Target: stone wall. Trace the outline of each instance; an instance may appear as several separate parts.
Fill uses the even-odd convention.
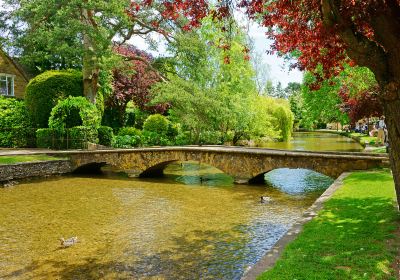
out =
[[[29,178],[34,177],[43,177],[47,176],[65,174],[71,172],[72,168],[69,160],[56,160],[52,161],[28,162],[15,164],[5,165],[0,165],[0,182],[6,182],[12,180],[16,180]]]

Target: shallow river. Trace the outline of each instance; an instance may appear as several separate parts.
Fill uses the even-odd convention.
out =
[[[270,142],[263,145],[266,148],[280,149],[295,150],[318,151],[327,151],[350,152],[359,152],[363,151],[363,147],[361,145],[350,138],[345,137],[335,134],[331,133],[317,132],[295,132],[292,140],[287,142]]]
[[[212,167],[186,162],[171,164],[165,171],[167,177],[160,179],[133,179],[114,174],[94,176],[65,176],[49,179],[35,180],[12,187],[0,189],[0,279],[240,279],[246,269],[260,259],[302,214],[333,180],[308,170],[275,170],[266,174],[266,185],[233,185],[232,179]],[[59,238],[77,236],[80,242],[67,249],[60,248]],[[260,204],[260,196],[270,196],[271,203]]]

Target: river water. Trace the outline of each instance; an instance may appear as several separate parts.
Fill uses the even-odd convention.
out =
[[[295,132],[291,141],[285,142],[272,142],[264,143],[263,147],[267,148],[280,149],[293,150],[316,151],[326,151],[349,152],[359,152],[363,151],[363,147],[361,145],[350,138],[344,137],[336,134],[323,132]]]
[[[246,269],[258,261],[331,183],[332,179],[311,171],[299,169],[294,170],[284,169],[272,171],[265,176],[266,185],[233,185],[232,179],[215,168],[192,162],[170,164],[165,171],[167,177],[160,179],[133,179],[114,174],[91,176],[64,176],[48,179],[33,180],[13,187],[0,189],[0,279],[240,279]],[[58,240],[62,237],[67,238],[77,235],[79,242],[72,247],[62,248]],[[271,201],[265,204],[260,204],[260,196],[269,196]]]

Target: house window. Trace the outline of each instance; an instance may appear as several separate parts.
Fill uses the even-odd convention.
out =
[[[13,96],[14,96],[14,76],[12,75],[4,74],[0,74],[0,95]]]

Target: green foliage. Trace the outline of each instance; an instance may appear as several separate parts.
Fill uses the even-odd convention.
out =
[[[144,146],[161,146],[172,145],[173,143],[168,137],[166,134],[160,134],[154,131],[143,130],[141,139]]]
[[[164,116],[159,114],[153,114],[155,115],[150,115],[145,121],[143,125],[143,130],[146,131],[150,132],[154,132],[161,135],[166,135],[169,129],[169,123],[168,119]]]
[[[68,136],[67,140],[68,142],[68,147],[74,149],[82,149],[87,148],[87,146],[88,142],[93,143],[97,143],[98,141],[98,135],[97,131],[94,127],[80,126],[75,126],[68,130]]]
[[[61,71],[54,70],[45,72],[37,76],[30,81],[26,89],[25,100],[28,109],[34,126],[39,127],[47,127],[51,110],[56,105],[58,101],[64,99],[69,96],[83,96],[83,85],[81,72],[73,70]]]
[[[280,135],[283,141],[287,141],[290,140],[291,135],[293,127],[293,119],[294,121],[293,115],[289,108],[289,106],[279,106],[274,110],[273,115],[276,119],[275,121],[277,125],[277,129],[280,131]]]
[[[63,148],[67,146],[64,140],[64,133],[61,131],[53,129],[47,128],[41,128],[43,129],[38,129],[36,132],[36,145],[39,149],[40,148],[64,149]]]
[[[118,136],[123,136],[127,135],[132,136],[138,136],[140,137],[142,133],[140,130],[134,127],[123,127],[125,128],[121,128],[118,132]]]
[[[231,39],[229,49],[225,50],[218,47],[225,38],[218,24],[208,18],[203,20],[201,27],[194,31],[177,35],[177,41],[170,45],[170,50],[174,55],[175,59],[172,63],[168,61],[169,73],[174,72],[178,75],[169,74],[167,83],[159,83],[153,87],[154,99],[154,104],[169,103],[171,106],[169,119],[175,123],[180,123],[182,131],[189,131],[190,143],[206,143],[215,144],[230,141],[236,142],[241,139],[264,137],[273,138],[278,137],[282,139],[289,137],[288,129],[279,128],[277,123],[272,123],[277,118],[273,114],[273,108],[281,105],[276,102],[259,96],[255,81],[256,77],[252,64],[245,58],[246,38],[237,26],[233,23],[234,35]],[[282,121],[286,124],[291,122],[289,117]],[[225,63],[228,57],[231,63]],[[285,135],[278,135],[281,130]],[[288,117],[286,110],[284,116]]]
[[[142,131],[134,127],[124,127],[119,130],[118,135],[114,138],[113,143],[113,147],[118,148],[128,148],[137,147],[141,145],[142,143]]]
[[[99,144],[102,145],[107,146],[111,146],[113,139],[114,136],[112,128],[107,126],[101,126],[98,128],[98,132]]]
[[[49,119],[49,127],[54,129],[63,130],[77,126],[83,126],[90,127],[96,130],[100,125],[100,115],[95,105],[89,102],[86,98],[82,97],[69,97],[66,99],[58,102],[58,104],[52,109],[50,118]]]
[[[128,148],[137,147],[141,145],[141,136],[139,135],[119,135],[115,137],[114,138],[113,143],[113,147],[118,148]]]
[[[19,101],[15,99],[2,97],[0,95],[0,147],[23,147],[32,146],[34,143],[35,135],[35,131],[32,127],[27,109],[23,101]]]

